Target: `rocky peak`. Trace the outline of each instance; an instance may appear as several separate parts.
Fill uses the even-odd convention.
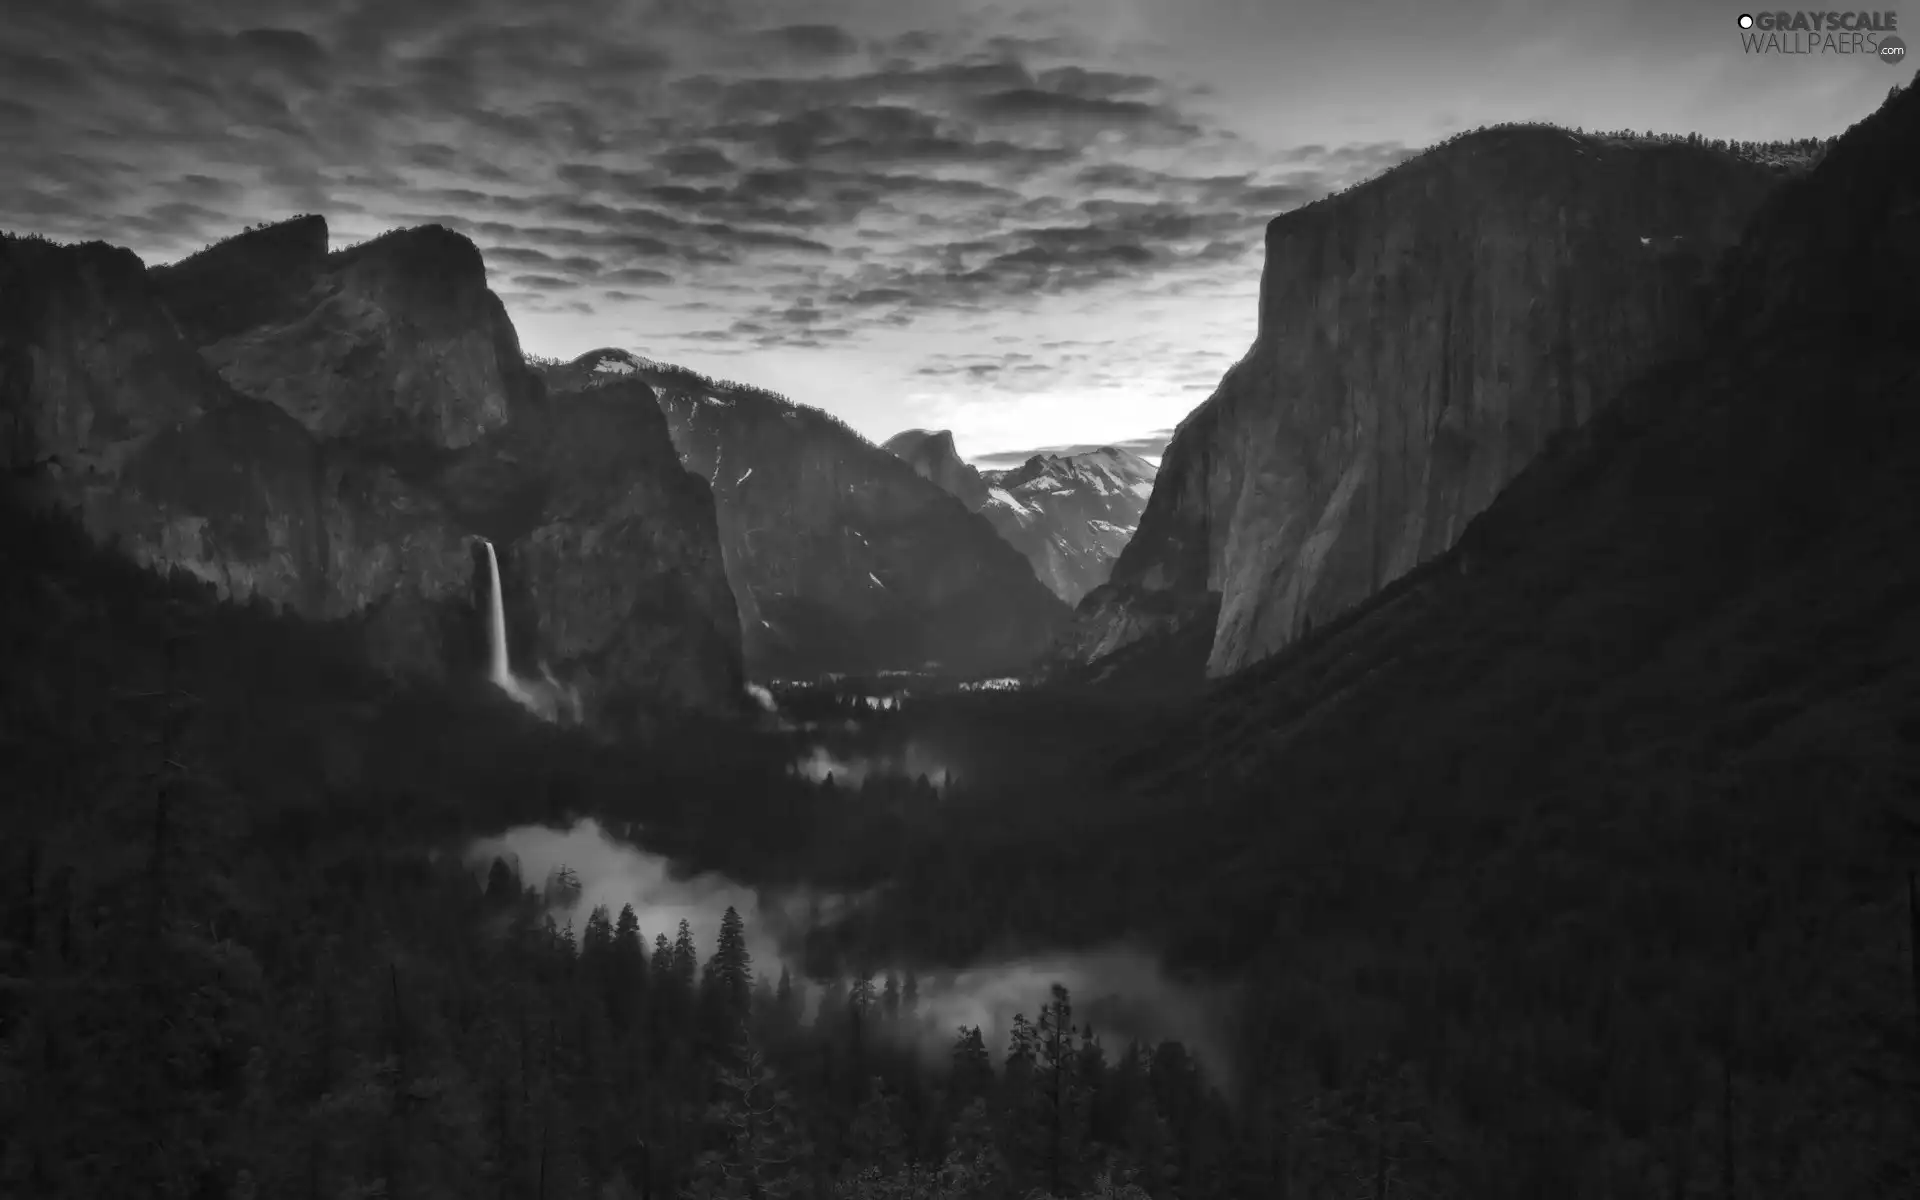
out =
[[[485,265],[472,241],[437,224],[401,229],[317,259],[311,253],[325,235],[324,222],[314,217],[250,232],[157,273],[163,296],[185,335],[233,388],[277,406],[323,438],[364,438],[395,447],[411,445],[438,450],[461,448],[506,425],[515,407],[538,403],[539,394],[503,306],[487,286]],[[246,253],[252,246],[268,252],[263,260]]]
[[[883,444],[883,448],[911,465],[920,476],[931,481],[958,499],[970,509],[977,511],[988,501],[987,489],[977,469],[962,460],[958,455],[952,431],[913,429],[895,435]]]
[[[1446,548],[1557,431],[1578,427],[1642,368],[1699,341],[1706,270],[1782,176],[1781,171],[1705,146],[1584,135],[1543,125],[1490,129],[1455,139],[1343,193],[1280,216],[1268,224],[1256,343],[1177,433],[1140,526],[1105,587],[1084,601],[1079,654],[1094,657],[1195,619],[1215,623],[1208,672],[1222,675],[1267,655]]]
[[[1041,581],[1068,603],[1077,603],[1089,590],[1106,582],[1114,564],[1135,531],[1154,485],[1155,469],[1143,459],[1114,447],[1101,447],[1095,450],[1068,454],[1038,452],[1016,468],[983,474],[990,498],[982,511],[1006,539],[1027,555]]]
[[[578,391],[625,381],[644,381],[646,369],[653,364],[621,348],[599,348],[585,353],[568,362],[543,360],[539,364],[539,372],[553,391]]]
[[[152,279],[187,339],[195,345],[211,344],[277,316],[283,319],[323,266],[328,253],[329,231],[324,217],[309,215],[248,229],[177,262],[152,268]]]
[[[479,295],[488,294],[486,267],[479,249],[468,237],[437,224],[396,229],[331,255],[330,269],[352,273],[360,287],[422,311],[415,316],[457,317],[470,311]]]

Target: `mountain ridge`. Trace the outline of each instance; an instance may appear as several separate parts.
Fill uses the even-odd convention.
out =
[[[706,482],[715,496],[726,568],[739,607],[746,661],[765,678],[926,669],[961,676],[1023,670],[1045,650],[1070,613],[1034,579],[1024,560],[981,518],[913,468],[830,414],[753,385],[713,380],[694,371],[609,347],[560,364],[541,359],[537,369],[553,377],[629,376],[653,386],[683,466]]]

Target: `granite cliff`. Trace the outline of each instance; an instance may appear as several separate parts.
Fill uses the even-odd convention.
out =
[[[1071,654],[1096,660],[1139,640],[1210,622],[1208,675],[1223,675],[1263,658],[1453,544],[1471,519],[1559,432],[1582,425],[1613,392],[1651,363],[1698,343],[1701,281],[1782,173],[1706,146],[1600,138],[1544,126],[1509,126],[1469,133],[1345,192],[1276,218],[1268,227],[1256,342],[1209,399],[1183,422],[1166,453],[1153,495],[1109,582],[1082,601]]]
[[[978,511],[988,503],[987,485],[979,471],[959,456],[951,430],[912,429],[895,435],[882,444],[883,448],[910,464],[916,472],[957,498],[971,511]]]
[[[606,349],[559,370],[577,373],[598,369],[647,382],[656,392],[683,464],[712,487],[727,570],[737,600],[747,661],[755,675],[785,677],[837,672],[933,669],[956,675],[1018,671],[1036,658],[1063,627],[1070,611],[1038,583],[1028,565],[983,519],[909,466],[828,415],[755,388],[721,382],[616,350]]]
[[[248,232],[171,266],[148,269],[133,252],[99,243],[69,246],[13,236],[0,243],[0,441],[17,487],[78,512],[90,532],[156,569],[185,568],[234,600],[256,597],[312,617],[362,620],[372,656],[394,670],[438,673],[477,665],[475,605],[487,586],[474,535],[499,547],[515,660],[544,663],[583,688],[595,713],[657,703],[731,709],[741,696],[738,631],[720,564],[710,496],[680,469],[649,395],[552,397],[529,367],[472,243],[437,226],[403,230],[330,254],[324,220],[308,217]]]

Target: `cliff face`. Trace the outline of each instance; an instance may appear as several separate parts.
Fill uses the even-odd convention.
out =
[[[958,499],[971,511],[979,511],[988,503],[987,485],[979,471],[959,457],[951,431],[915,429],[896,434],[881,446],[907,463],[922,477],[929,480]]]
[[[1043,583],[1068,604],[1077,604],[1087,592],[1105,582],[1133,535],[1153,489],[1157,469],[1142,458],[1111,446],[1078,455],[1036,455],[1018,468],[984,474],[989,499],[981,511],[1004,537],[1026,556]]]
[[[711,383],[679,369],[621,356],[657,393],[683,464],[709,484],[715,497],[727,570],[738,603],[747,659],[754,674],[777,676],[931,668],[958,675],[1016,670],[1030,663],[1059,631],[1069,611],[1040,585],[1026,563],[983,519],[899,460],[825,414],[754,389]]]
[[[0,443],[18,487],[79,512],[90,531],[155,569],[185,568],[233,599],[259,598],[317,618],[364,617],[372,656],[396,670],[435,672],[479,666],[475,533],[501,543],[516,657],[579,671],[590,698],[732,706],[740,683],[738,639],[699,562],[718,560],[711,505],[676,466],[664,426],[645,404],[638,422],[605,416],[593,404],[553,407],[521,358],[500,306],[473,272],[415,280],[413,273],[479,258],[471,246],[449,253],[442,231],[406,231],[327,257],[324,224],[307,219],[245,235],[172,267],[149,272],[132,252],[96,243],[73,247],[14,237],[0,242]],[[338,339],[342,296],[360,306],[354,341]],[[648,556],[620,581],[616,562],[644,550]],[[618,471],[605,460],[611,447],[627,456]],[[478,317],[479,329],[459,330],[463,316]],[[365,395],[340,379],[366,381]]]
[[[519,568],[535,624],[533,640],[561,663],[584,668],[595,678],[649,680],[657,689],[719,709],[738,702],[744,687],[740,618],[724,565],[713,493],[704,482],[683,469],[652,390],[638,379],[604,375],[577,382],[556,380],[541,468],[550,485],[540,524],[509,544],[509,560]]]
[[[206,258],[155,272],[163,300],[190,315],[181,324],[225,380],[243,394],[270,401],[321,437],[417,442],[438,448],[462,448],[506,424],[515,405],[533,401],[532,380],[504,307],[488,288],[480,252],[466,238],[434,225],[398,230],[332,255],[325,254],[325,223],[305,218],[287,232],[257,231],[208,252]],[[211,299],[225,292],[252,303],[243,305]]]
[[[1583,424],[1607,396],[1650,363],[1696,344],[1703,273],[1778,179],[1778,173],[1701,147],[1617,143],[1538,126],[1481,131],[1428,153],[1350,191],[1274,219],[1268,229],[1258,337],[1250,351],[1176,433],[1139,527],[1106,585],[1085,598],[1073,642],[1076,656],[1092,659],[1195,620],[1214,620],[1207,673],[1220,676],[1262,658],[1445,548],[1557,431]]]

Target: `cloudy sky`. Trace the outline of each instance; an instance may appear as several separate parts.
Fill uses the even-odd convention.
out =
[[[1264,221],[1462,128],[1511,118],[1760,138],[1835,134],[1878,104],[1899,72],[1863,58],[1744,56],[1733,6],[1689,0],[1350,0],[1313,6],[1276,0],[546,0],[519,4],[430,0],[8,0],[0,75],[0,227],[128,244],[150,262],[169,261],[252,222],[312,210],[328,217],[337,248],[396,225],[441,222],[474,238],[530,352],[568,357],[607,344],[770,388],[835,412],[876,441],[909,426],[953,428],[963,454],[1122,440],[1144,449],[1202,399],[1251,341]]]

